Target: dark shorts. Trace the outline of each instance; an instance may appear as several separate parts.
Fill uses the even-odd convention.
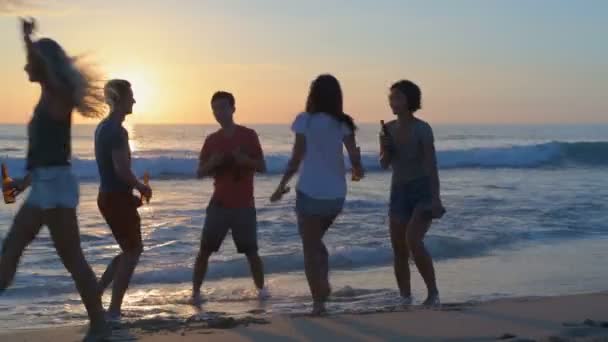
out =
[[[413,214],[415,209],[418,205],[430,205],[432,197],[429,177],[422,177],[403,184],[394,184],[391,188],[389,213],[391,217],[398,219],[402,223],[408,223]]]
[[[103,192],[98,194],[98,207],[101,213],[111,230],[122,251],[132,251],[142,248],[141,221],[137,209],[140,204],[140,199],[129,192]]]
[[[299,215],[321,217],[325,218],[328,217],[336,217],[342,211],[345,200],[344,198],[330,199],[319,199],[313,198],[297,190],[296,201],[296,213]]]
[[[206,216],[201,241],[201,249],[206,249],[214,252],[218,251],[229,230],[232,232],[232,237],[237,249],[238,253],[245,254],[252,254],[257,253],[258,249],[257,240],[257,216],[255,208],[225,208],[214,205],[209,205],[206,211]]]

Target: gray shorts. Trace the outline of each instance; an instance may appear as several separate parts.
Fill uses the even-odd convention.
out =
[[[258,249],[257,240],[257,217],[255,208],[224,208],[213,205],[209,205],[206,211],[206,216],[201,241],[201,249],[206,249],[210,251],[217,252],[221,245],[229,230],[231,230],[233,239],[239,254],[252,254],[257,253]]]
[[[296,211],[298,215],[321,217],[335,217],[342,211],[345,200],[344,198],[330,199],[317,199],[309,196],[300,191],[297,191],[296,200]]]

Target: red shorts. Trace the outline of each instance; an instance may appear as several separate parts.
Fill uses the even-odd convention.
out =
[[[137,209],[140,205],[140,199],[131,193],[125,192],[107,192],[98,194],[98,207],[101,213],[111,230],[122,251],[130,251],[142,248],[141,225],[141,221]]]

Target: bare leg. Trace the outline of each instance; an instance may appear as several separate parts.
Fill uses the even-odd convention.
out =
[[[140,247],[132,250],[123,252],[120,256],[116,270],[113,283],[112,298],[110,306],[108,311],[110,315],[119,316],[121,312],[121,308],[124,297],[130,281],[142,251],[141,245]]]
[[[100,295],[104,295],[103,294],[108,287],[113,281],[116,273],[118,263],[122,254],[122,253],[112,259],[112,260],[103,274],[99,282],[99,287]]]
[[[16,272],[18,264],[23,252],[39,232],[42,225],[42,211],[36,208],[28,207],[24,205],[19,210],[15,217],[11,228],[3,243],[2,252],[0,259],[0,293],[2,293],[12,282]]]
[[[426,285],[428,293],[427,301],[425,299],[425,304],[430,304],[438,298],[439,293],[437,288],[434,268],[432,258],[425,246],[423,240],[431,225],[431,220],[425,218],[419,210],[415,210],[412,218],[408,224],[406,233],[407,243],[412,253],[416,265]]]
[[[322,241],[326,226],[323,219],[298,215],[299,231],[302,239],[304,256],[305,271],[313,299],[314,304],[313,313],[318,314],[324,312],[324,303],[329,295],[330,288],[327,275],[328,271],[328,255],[327,250]]]
[[[257,253],[248,254],[247,257],[249,263],[252,276],[256,287],[260,290],[264,288],[264,278],[263,263],[260,257]]]
[[[207,271],[209,259],[212,253],[212,252],[207,250],[205,247],[201,247],[201,249],[198,254],[196,260],[194,267],[193,278],[193,291],[192,295],[193,299],[199,298],[200,301],[200,289],[204,280]]]
[[[324,235],[335,220],[336,216],[332,217],[325,218],[321,220],[322,226],[321,236],[319,249],[320,257],[320,271],[321,281],[325,288],[323,296],[327,299],[331,293],[331,288],[329,280],[329,254],[325,244],[324,244],[323,240]]]
[[[409,265],[409,250],[406,238],[406,234],[407,224],[403,224],[396,218],[391,217],[390,224],[390,233],[394,256],[394,271],[401,296],[405,298],[411,296],[410,270]]]
[[[102,331],[106,329],[106,326],[96,278],[91,268],[85,259],[81,248],[79,231],[75,208],[57,208],[44,210],[44,222],[48,225],[56,250],[64,265],[74,280],[77,289],[80,294],[87,311],[90,321],[90,331]]]

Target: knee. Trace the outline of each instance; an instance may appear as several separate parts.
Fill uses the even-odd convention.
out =
[[[203,261],[207,261],[210,257],[213,252],[209,249],[207,247],[203,246],[199,251],[198,256],[197,254],[197,259]]]
[[[252,265],[260,265],[262,262],[261,258],[257,252],[251,252],[253,253],[249,253],[245,254],[247,258],[249,263]]]
[[[304,249],[309,248],[307,249],[315,248],[319,248],[322,244],[322,238],[319,236],[315,234],[316,235],[309,234],[305,234],[301,236],[303,247]]]
[[[303,244],[303,253],[305,257],[309,257],[318,256],[316,255],[322,254],[323,250],[320,245],[319,243],[308,242]]]
[[[321,255],[325,256],[325,257],[329,256],[329,253],[325,245],[321,242],[319,251]]]
[[[409,250],[405,246],[401,246],[393,249],[393,253],[395,261],[398,262],[404,261],[407,262],[409,258]]]
[[[407,239],[407,241],[408,247],[414,257],[418,255],[424,251],[424,242],[418,237],[413,236],[408,234]]]
[[[125,257],[131,260],[139,260],[140,257],[143,251],[143,247],[140,245],[137,246],[127,251],[124,251],[121,255],[121,257]]]
[[[85,259],[83,254],[75,252],[68,255],[64,255],[60,256],[66,269],[72,274],[77,273],[82,273],[83,269],[89,267]]]
[[[249,252],[245,253],[246,257],[250,260],[256,261],[261,259],[257,251],[254,252]]]
[[[144,245],[140,244],[132,251],[133,255],[137,256],[139,258],[143,252],[143,246]]]
[[[13,232],[9,232],[3,240],[0,253],[3,258],[19,258],[22,254],[24,250],[25,246],[21,245],[19,242],[20,239]]]

